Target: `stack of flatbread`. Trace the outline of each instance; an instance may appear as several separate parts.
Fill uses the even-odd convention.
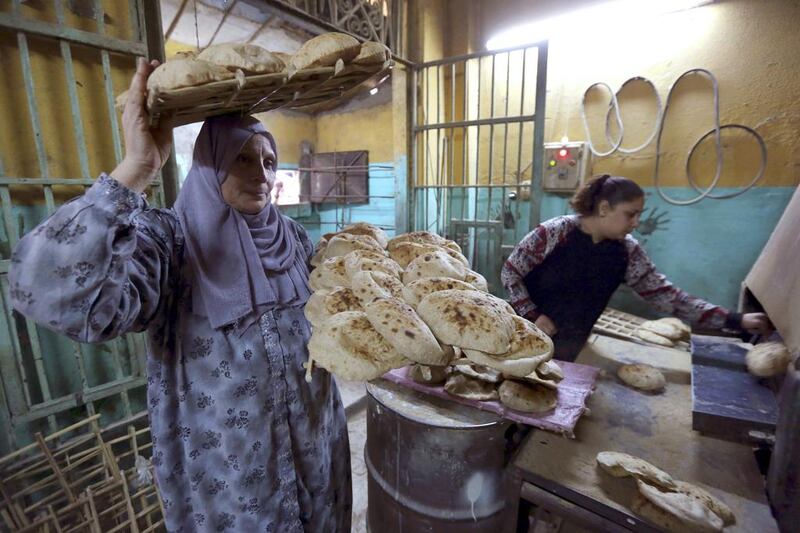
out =
[[[177,89],[201,86],[212,82],[227,80],[236,77],[243,80],[248,76],[280,73],[284,71],[289,79],[301,70],[335,66],[340,69],[349,63],[363,67],[374,65],[383,65],[392,55],[384,44],[373,42],[361,43],[351,36],[343,33],[333,32],[320,35],[308,41],[293,55],[270,51],[255,44],[231,43],[212,45],[199,52],[181,52],[155,69],[148,79],[147,90],[161,92]],[[127,96],[127,90],[117,97],[116,106],[123,109]]]
[[[457,243],[428,232],[411,232],[389,239],[381,229],[367,223],[355,223],[337,232],[324,235],[316,247],[310,284],[314,291],[306,306],[306,315],[314,328],[309,353],[316,364],[347,380],[368,380],[376,378],[393,368],[414,364],[410,374],[414,380],[430,384],[445,382],[445,390],[455,395],[478,400],[499,400],[512,409],[531,412],[547,411],[555,406],[558,383],[563,377],[561,370],[552,360],[553,344],[550,338],[530,322],[516,315],[509,304],[487,292],[487,282],[483,276],[473,271]],[[359,349],[374,341],[375,351]],[[375,342],[376,335],[384,342]]]
[[[722,531],[724,527],[734,524],[736,520],[734,513],[726,504],[701,487],[674,479],[667,473],[644,460],[624,453],[605,451],[597,455],[597,463],[602,470],[615,477],[634,477],[638,490],[630,506],[633,511],[661,529],[672,532],[715,532]]]
[[[656,320],[648,321],[643,322],[635,331],[636,336],[650,343],[665,346],[671,347],[680,341],[688,341],[691,335],[691,330],[689,326],[677,318],[669,317]]]

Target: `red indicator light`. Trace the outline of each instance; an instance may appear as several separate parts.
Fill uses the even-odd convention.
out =
[[[560,159],[567,159],[565,158],[569,155],[569,151],[563,148],[559,150],[558,155]]]

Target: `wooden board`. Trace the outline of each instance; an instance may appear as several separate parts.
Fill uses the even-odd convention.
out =
[[[606,308],[594,325],[593,330],[598,333],[649,346],[662,346],[643,340],[634,333],[642,323],[647,320],[637,316],[610,308]],[[684,351],[689,351],[689,344],[684,341],[677,341],[673,348]]]
[[[800,261],[800,188],[794,194],[766,245],[745,280],[745,284],[763,306],[778,331],[792,353],[800,353],[800,271],[797,267]]]
[[[648,526],[628,508],[636,490],[631,478],[613,478],[596,467],[596,453],[608,450],[625,452],[644,458],[679,479],[700,485],[728,504],[737,516],[737,523],[725,532],[776,532],[777,528],[766,501],[763,488],[763,479],[759,473],[750,447],[703,436],[691,429],[691,391],[689,386],[670,382],[662,395],[648,395],[626,387],[613,376],[614,356],[603,353],[603,344],[593,343],[586,346],[577,359],[578,363],[596,365],[605,371],[598,381],[595,393],[589,400],[590,416],[585,416],[577,427],[575,440],[565,439],[546,432],[534,431],[529,435],[512,461],[512,465],[521,475],[522,479],[602,516],[628,529],[647,530]],[[639,361],[648,362],[649,354],[642,349]]]

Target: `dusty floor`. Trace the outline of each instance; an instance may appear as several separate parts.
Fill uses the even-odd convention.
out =
[[[367,481],[368,477],[364,459],[364,448],[366,441],[366,415],[365,384],[358,382],[345,382],[336,380],[338,385],[347,416],[351,455],[353,503],[352,533],[366,533],[367,489]]]

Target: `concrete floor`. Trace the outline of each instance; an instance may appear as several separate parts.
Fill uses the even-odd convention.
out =
[[[337,384],[344,404],[347,418],[351,455],[352,485],[353,498],[352,533],[366,533],[367,489],[367,471],[364,460],[364,452],[366,440],[366,399],[365,384],[361,382],[349,382],[337,380]]]

